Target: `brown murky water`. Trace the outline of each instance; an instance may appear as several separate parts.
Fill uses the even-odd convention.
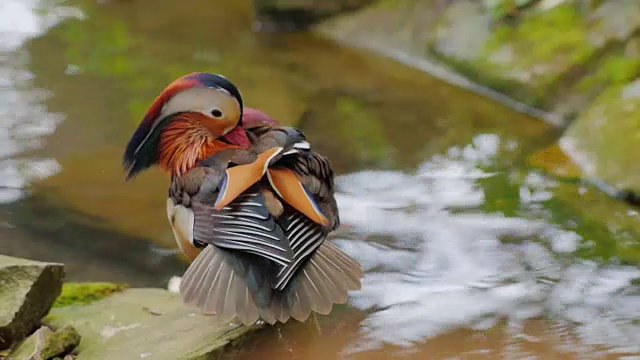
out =
[[[249,0],[219,2],[188,0],[179,3],[167,0],[55,1],[3,0],[0,9],[0,253],[66,263],[69,280],[124,281],[136,286],[165,286],[170,276],[180,275],[187,265],[175,255],[175,245],[163,211],[167,181],[156,170],[140,176],[135,182],[125,184],[119,161],[126,141],[154,96],[170,81],[185,73],[202,70],[223,73],[239,85],[249,106],[261,108],[282,121],[302,128],[318,150],[330,156],[339,175],[339,200],[344,227],[332,239],[366,266],[363,289],[316,325],[292,323],[262,332],[229,357],[244,359],[377,359],[398,358],[421,359],[589,359],[640,358],[639,269],[631,264],[640,259],[634,229],[639,213],[612,201],[579,181],[550,177],[547,171],[527,165],[531,155],[555,141],[553,128],[396,63],[306,34],[252,34]]]

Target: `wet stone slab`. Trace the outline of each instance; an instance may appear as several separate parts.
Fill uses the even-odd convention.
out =
[[[87,305],[76,305],[53,309],[45,321],[49,325],[55,328],[70,325],[77,329],[83,339],[77,349],[79,360],[144,359],[150,360],[203,359],[213,358],[230,349],[230,344],[235,344],[260,327],[256,325],[248,327],[238,324],[217,322],[216,317],[201,315],[193,309],[183,306],[179,295],[162,289],[130,289]]]

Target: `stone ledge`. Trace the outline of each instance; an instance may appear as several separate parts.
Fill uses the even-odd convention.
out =
[[[45,323],[54,328],[69,326],[75,327],[83,338],[78,348],[78,360],[144,359],[149,360],[189,360],[214,358],[253,331],[260,329],[263,325],[243,326],[239,324],[218,322],[214,316],[207,316],[199,314],[196,309],[188,308],[183,305],[179,295],[162,289],[150,289],[132,288],[86,305],[75,305],[53,309],[45,319]]]

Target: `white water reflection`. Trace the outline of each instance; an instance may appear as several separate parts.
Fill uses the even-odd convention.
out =
[[[15,201],[23,195],[23,190],[31,181],[52,175],[59,171],[59,165],[54,159],[46,158],[20,157],[23,152],[41,147],[43,137],[52,133],[60,119],[58,114],[49,113],[42,103],[48,94],[32,87],[31,82],[33,75],[25,69],[25,64],[29,61],[28,54],[20,48],[26,41],[43,33],[50,27],[65,17],[78,15],[78,11],[73,8],[58,7],[47,9],[41,8],[43,1],[3,0],[0,4],[0,203]]]
[[[483,213],[475,209],[484,202],[485,194],[477,180],[489,176],[509,176],[484,173],[479,166],[490,161],[498,149],[499,139],[492,135],[479,135],[468,147],[451,149],[447,157],[436,157],[421,166],[415,176],[385,171],[365,171],[338,178],[340,217],[355,239],[335,240],[342,248],[362,262],[367,271],[361,291],[352,294],[352,304],[371,313],[361,325],[362,337],[349,351],[357,352],[390,344],[408,346],[462,327],[482,330],[490,328],[502,320],[506,320],[512,336],[526,342],[537,341],[523,331],[523,320],[549,316],[558,332],[550,335],[555,351],[562,351],[568,346],[573,353],[584,347],[587,352],[595,351],[597,345],[605,345],[611,352],[640,354],[640,328],[635,322],[640,319],[640,292],[633,282],[640,277],[640,270],[632,267],[613,267],[575,260],[573,255],[582,239],[578,234],[538,220]],[[529,174],[520,190],[520,204],[528,206],[548,199],[553,183]]]

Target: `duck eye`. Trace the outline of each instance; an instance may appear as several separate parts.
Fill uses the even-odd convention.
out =
[[[214,109],[211,111],[211,115],[215,118],[221,118],[223,115],[222,111],[221,111],[218,109]]]

